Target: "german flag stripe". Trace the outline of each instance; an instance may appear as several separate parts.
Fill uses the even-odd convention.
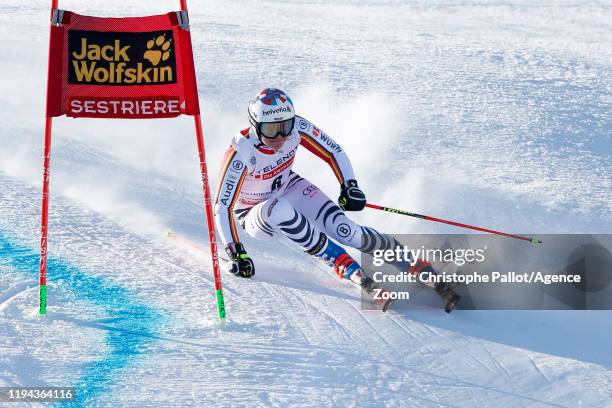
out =
[[[224,156],[222,169],[219,176],[217,183],[216,192],[216,196],[214,201],[215,205],[217,204],[222,184],[225,177],[228,169],[237,152],[232,146],[230,146],[226,151]]]
[[[234,242],[239,242],[239,236],[236,227],[233,215],[233,208],[238,198],[243,184],[247,174],[246,167],[243,171],[241,176],[238,182],[237,187],[235,191],[228,209],[228,215],[230,226],[231,231]]]
[[[333,154],[324,148],[314,139],[310,136],[304,133],[300,133],[301,137],[301,144],[307,148],[311,152],[319,157],[329,164],[338,180],[341,184],[345,181],[343,175],[339,166]]]

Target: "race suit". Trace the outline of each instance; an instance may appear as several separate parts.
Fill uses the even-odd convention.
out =
[[[395,243],[392,237],[378,233],[374,229],[358,225],[349,219],[341,209],[315,185],[291,170],[299,146],[303,146],[329,164],[340,184],[355,179],[353,168],[343,149],[329,136],[304,118],[296,116],[294,129],[279,151],[275,151],[260,142],[252,127],[243,130],[233,138],[223,160],[215,202],[215,222],[224,246],[231,242],[240,242],[234,215],[246,233],[257,239],[276,239],[281,233],[311,254],[318,255],[323,251],[328,236],[339,243],[370,253],[377,249],[393,248]]]

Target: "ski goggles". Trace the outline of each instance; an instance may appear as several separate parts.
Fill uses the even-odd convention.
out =
[[[295,118],[291,118],[284,121],[278,122],[271,122],[267,123],[265,122],[259,123],[258,127],[258,131],[260,135],[270,139],[274,139],[280,135],[283,137],[288,137],[292,133],[294,126],[295,122]]]

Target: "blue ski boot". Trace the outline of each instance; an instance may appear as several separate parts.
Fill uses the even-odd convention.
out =
[[[378,286],[371,278],[362,275],[362,269],[358,262],[353,259],[344,249],[329,239],[328,238],[326,248],[318,257],[322,258],[328,266],[333,266],[336,274],[341,278],[347,279],[360,286],[363,291],[371,298],[373,303],[385,313],[394,300],[388,295],[388,291],[383,288]]]
[[[330,266],[334,267],[335,273],[341,278],[347,279],[359,284],[361,276],[361,268],[358,262],[353,259],[344,249],[328,238],[325,250],[318,256],[323,259],[324,262]],[[352,279],[352,276],[358,271],[356,278],[360,279]]]

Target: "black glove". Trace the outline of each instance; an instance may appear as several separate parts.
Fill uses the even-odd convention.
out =
[[[366,201],[365,195],[362,190],[358,186],[356,180],[348,180],[346,183],[341,185],[341,192],[338,201],[340,208],[345,211],[361,211],[365,207]]]
[[[242,244],[237,242],[232,242],[225,247],[225,249],[230,258],[230,264],[227,270],[234,275],[245,278],[252,278],[255,274],[255,268],[252,260],[246,252]]]

